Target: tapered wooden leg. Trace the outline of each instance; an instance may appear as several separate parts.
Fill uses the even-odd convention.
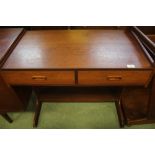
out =
[[[122,109],[121,101],[119,100],[117,101],[115,101],[115,103],[117,111],[119,122],[121,128],[123,128],[125,124],[124,117]]]
[[[13,121],[9,116],[7,113],[3,113],[5,114],[1,114],[2,117],[10,123],[14,122]]]
[[[42,105],[42,102],[38,101],[38,98],[36,101],[35,113],[34,118],[33,127],[37,127],[39,119],[41,109]]]

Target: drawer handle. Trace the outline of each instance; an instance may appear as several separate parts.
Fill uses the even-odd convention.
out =
[[[35,80],[47,80],[47,77],[45,76],[32,76],[32,79]]]
[[[111,81],[117,81],[122,80],[122,77],[120,76],[108,76],[107,79]]]

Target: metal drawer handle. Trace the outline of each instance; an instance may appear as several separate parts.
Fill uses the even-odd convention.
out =
[[[45,76],[32,76],[32,79],[35,80],[47,80],[47,77]]]
[[[108,76],[107,79],[111,81],[117,81],[122,80],[122,77],[120,76]]]

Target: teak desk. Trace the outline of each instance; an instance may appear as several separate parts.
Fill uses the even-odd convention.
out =
[[[152,81],[154,73],[154,64],[153,60],[141,42],[138,35],[142,36],[136,28],[132,28],[125,30],[47,30],[27,31],[22,38],[1,68],[1,73],[4,80],[14,92],[18,89],[25,90],[32,87],[44,87],[46,86],[53,91],[53,100],[58,101],[116,101],[121,125],[149,122],[153,122],[155,119],[155,114],[154,109],[150,109],[150,105],[155,104],[154,96],[152,96]],[[149,103],[152,98],[153,102]]]

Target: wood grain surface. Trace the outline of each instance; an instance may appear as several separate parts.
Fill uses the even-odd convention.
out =
[[[146,85],[148,83],[148,79],[150,79],[151,73],[151,71],[123,71],[109,70],[107,71],[79,71],[78,76],[78,82],[79,84],[90,85],[105,85],[110,86],[108,85],[114,86],[118,86],[135,85]]]
[[[155,44],[155,34],[151,34],[153,35],[147,35]]]
[[[142,50],[138,44],[134,39],[129,32],[122,30],[55,30],[44,30],[40,31],[28,31],[14,50],[4,65],[2,69],[58,69],[62,68],[66,69],[85,68],[127,68],[127,65],[133,65],[137,68],[149,68],[150,64],[144,54]]]
[[[15,41],[22,32],[24,30],[21,28],[0,28],[0,61],[2,60],[9,50]]]
[[[69,84],[67,85],[74,84],[75,84],[75,80],[74,73],[73,71],[2,71],[2,75],[5,80],[8,84],[15,85],[62,85]]]

